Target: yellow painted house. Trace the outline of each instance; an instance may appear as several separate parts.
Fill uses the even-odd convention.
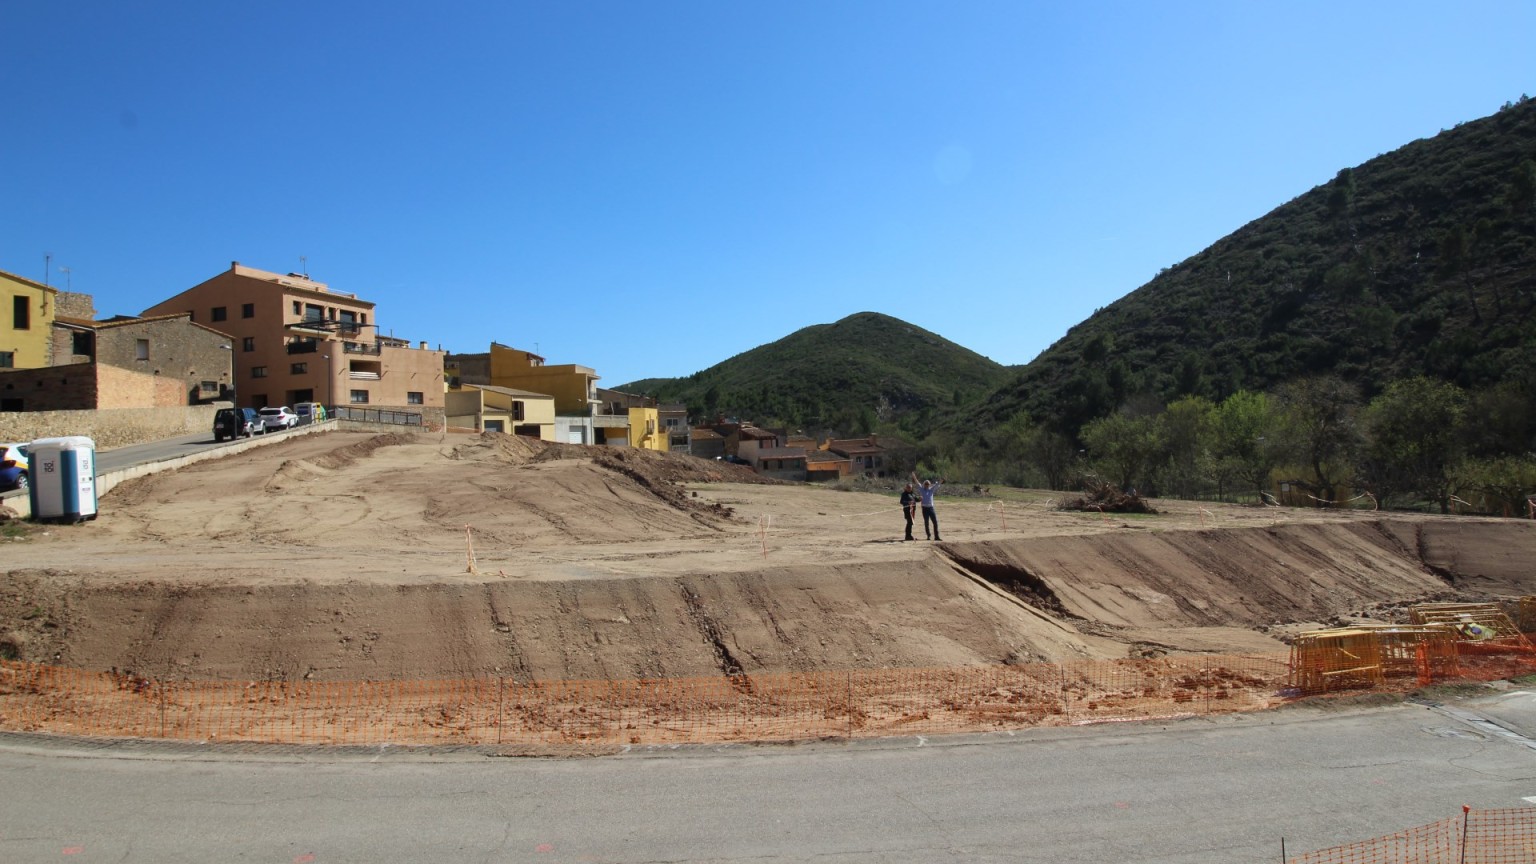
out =
[[[542,394],[490,385],[465,385],[459,388],[450,389],[445,392],[445,412],[448,426],[479,431],[492,431],[538,438],[548,441],[555,441],[555,402],[553,397]]]
[[[0,310],[0,358],[0,368],[42,368],[51,365],[52,324],[55,319],[58,290],[8,272],[0,271],[0,292],[4,297],[4,305]]]
[[[593,369],[575,364],[545,365],[544,358],[533,353],[493,343],[491,347],[489,361],[489,376],[491,385],[551,395],[554,399],[556,412],[563,414],[590,415],[597,400],[595,382],[600,378]]]
[[[658,408],[652,407],[630,407],[628,411],[628,439],[631,447],[667,452],[669,448],[669,434],[660,425]]]

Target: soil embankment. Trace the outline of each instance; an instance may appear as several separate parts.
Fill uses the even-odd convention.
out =
[[[683,457],[549,445],[507,437],[373,436],[331,433],[133,481],[104,498],[97,523],[45,529],[8,544],[6,570],[0,578],[0,651],[23,660],[187,678],[314,680],[511,677],[522,680],[697,676],[734,672],[974,665],[1189,651],[1274,651],[1288,630],[1355,617],[1389,618],[1411,601],[1533,594],[1525,562],[1536,559],[1536,525],[1517,521],[1158,504],[1161,514],[1128,521],[1052,511],[1043,498],[941,500],[947,544],[902,543],[893,499],[785,484],[750,484],[734,467]]]

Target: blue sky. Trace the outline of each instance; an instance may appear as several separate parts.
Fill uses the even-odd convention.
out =
[[[0,57],[0,269],[94,294],[100,315],[137,312],[239,262],[273,271],[300,271],[377,303],[382,329],[457,351],[483,351],[492,339],[595,368],[610,387],[641,377],[686,375],[800,328],[868,310],[900,317],[1008,365],[1026,363],[1086,316],[1232,231],[1348,167],[1536,92],[1536,4],[1525,2],[1180,3],[868,2],[296,2],[3,0],[0,20],[8,49]]]

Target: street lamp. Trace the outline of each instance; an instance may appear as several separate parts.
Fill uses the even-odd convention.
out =
[[[328,388],[327,401],[329,404],[329,412],[328,417],[334,415],[336,408],[334,400],[334,382],[337,373],[331,369],[329,364],[330,356],[327,354],[321,357],[327,361],[326,365],[328,382]]]

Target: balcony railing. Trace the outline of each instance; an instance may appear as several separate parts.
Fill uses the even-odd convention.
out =
[[[350,342],[343,342],[343,353],[352,354],[379,355],[381,351],[380,347],[376,344],[370,345],[362,343]]]
[[[315,353],[318,349],[318,342],[314,340],[302,340],[288,343],[286,347],[287,353],[291,355],[300,354]]]
[[[362,371],[349,371],[349,378],[353,380],[381,380],[381,374],[378,372]]]

